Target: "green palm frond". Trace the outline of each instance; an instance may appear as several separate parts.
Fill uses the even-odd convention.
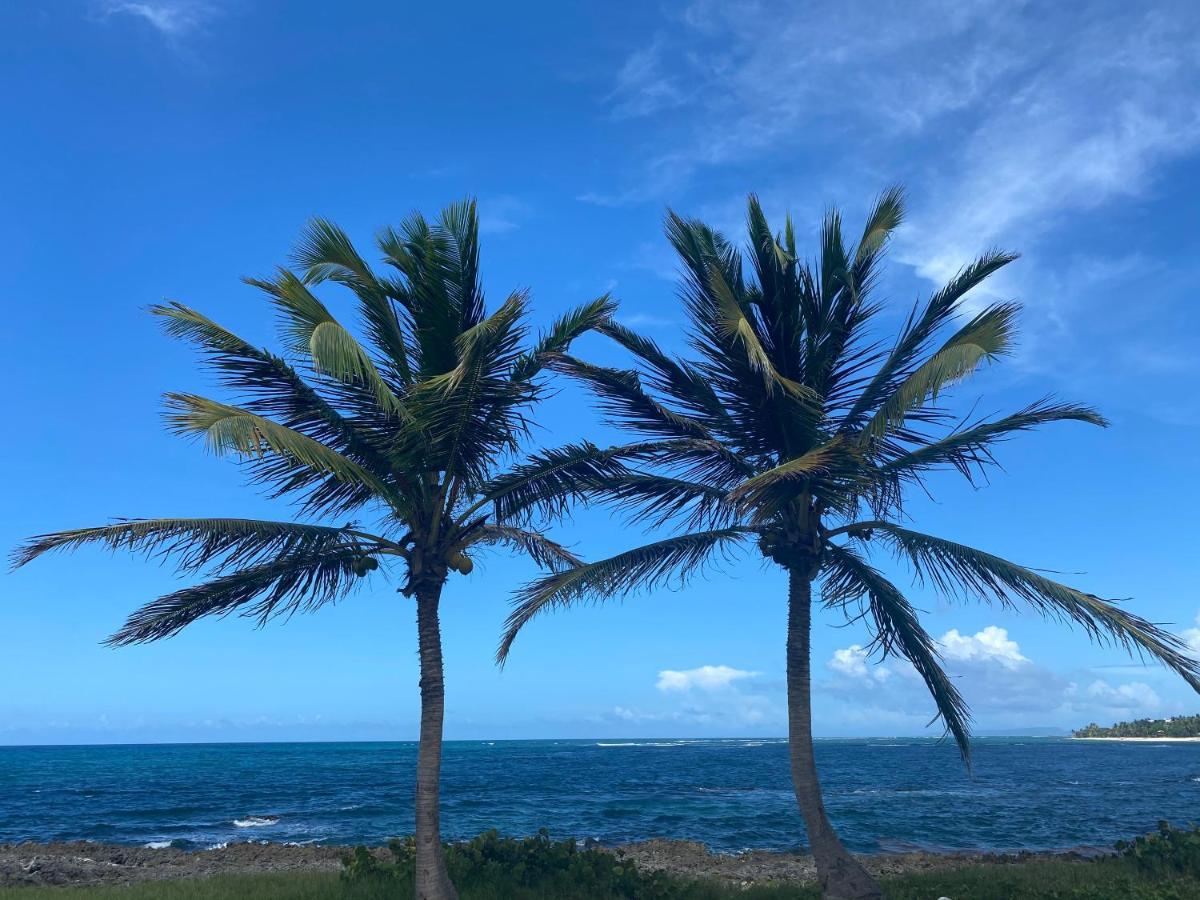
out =
[[[725,490],[686,479],[638,472],[632,472],[613,479],[593,492],[594,499],[610,502],[628,511],[630,523],[643,523],[652,528],[659,528],[673,521],[685,529],[708,529],[730,526],[738,521],[740,510]]]
[[[1052,402],[1048,399],[1036,402],[1015,413],[990,421],[979,422],[954,431],[943,438],[918,445],[895,455],[878,467],[877,476],[885,480],[915,477],[938,466],[951,465],[972,481],[974,472],[994,463],[991,450],[994,445],[1022,432],[1032,430],[1049,423],[1061,421],[1078,421],[1107,428],[1108,421],[1092,408],[1078,404]]]
[[[583,561],[570,550],[539,532],[503,525],[487,524],[480,527],[473,535],[472,542],[504,546],[529,556],[539,567],[553,571],[558,571],[582,565]]]
[[[397,476],[380,441],[360,420],[354,421],[337,411],[282,358],[253,346],[197,311],[178,302],[151,307],[151,313],[161,318],[166,332],[174,337],[189,341],[199,347],[227,386],[243,394],[245,408],[252,413],[272,419],[344,454],[382,480]],[[288,471],[289,479],[296,473]]]
[[[644,445],[602,449],[588,441],[544,450],[532,455],[524,462],[493,478],[479,487],[480,499],[462,515],[469,516],[486,504],[494,504],[497,518],[501,521],[519,520],[534,512],[553,518],[565,514],[571,501],[585,499],[629,472],[622,459],[634,457],[643,452]]]
[[[264,625],[273,618],[311,611],[339,600],[356,587],[359,579],[356,569],[363,557],[357,549],[345,546],[332,546],[317,550],[308,550],[286,555],[229,573],[202,584],[185,588],[162,597],[136,610],[106,643],[116,646],[150,642],[172,636],[202,617],[227,615],[235,611]]]
[[[303,231],[293,254],[294,260],[304,273],[304,283],[317,284],[330,279],[352,289],[358,298],[368,334],[381,357],[403,385],[411,380],[408,350],[402,325],[387,285],[375,274],[358,252],[346,233],[334,223],[318,217],[311,220]]]
[[[875,439],[902,424],[909,413],[930,398],[934,399],[949,385],[971,374],[984,360],[992,360],[1010,350],[1015,317],[1019,311],[1017,304],[999,304],[988,308],[976,316],[945,342],[941,348],[895,387],[866,426],[863,434]]]
[[[813,478],[840,469],[852,472],[857,455],[853,446],[838,436],[830,441],[786,462],[762,472],[739,485],[730,492],[730,499],[749,509],[764,507],[770,510],[767,517],[805,491],[812,493],[811,482]]]
[[[823,599],[828,606],[844,607],[851,602],[867,597],[873,642],[884,656],[901,656],[909,661],[924,681],[947,732],[952,735],[965,762],[970,762],[970,714],[967,704],[941,665],[936,642],[922,627],[915,611],[899,589],[849,547],[828,543],[825,548],[822,575],[824,579]]]
[[[728,340],[741,346],[752,369],[761,375],[767,394],[771,394],[776,387],[799,399],[811,402],[816,398],[813,391],[805,385],[783,375],[778,369],[758,335],[750,318],[733,293],[719,268],[714,266],[710,274],[713,295],[717,303],[717,322],[724,335]]]
[[[715,554],[728,551],[747,537],[747,531],[739,528],[725,528],[664,539],[597,562],[583,564],[548,576],[528,585],[516,594],[512,611],[505,623],[505,631],[496,658],[503,665],[519,631],[540,613],[581,600],[598,601],[628,594],[641,588],[650,589],[676,576],[681,582],[700,573]]]
[[[700,371],[690,364],[666,353],[652,340],[615,321],[610,321],[597,329],[633,354],[651,370],[646,381],[652,388],[666,394],[691,416],[703,422],[709,430],[729,432],[733,427],[733,422],[719,397]]]
[[[516,363],[512,375],[514,381],[527,381],[541,372],[549,360],[559,355],[567,353],[574,340],[588,331],[601,330],[609,323],[617,307],[610,295],[606,294],[594,300],[571,310],[554,321],[548,330],[541,334],[533,347]]]
[[[407,416],[402,400],[380,374],[370,355],[297,276],[285,269],[279,269],[275,280],[245,279],[248,283],[261,289],[271,297],[282,315],[285,337],[292,352],[310,361],[315,371],[348,384],[361,385],[372,393],[381,408],[390,414],[402,418]]]
[[[331,475],[344,482],[369,488],[381,498],[393,502],[393,491],[369,471],[331,448],[298,432],[251,412],[192,394],[168,393],[166,397],[168,410],[168,427],[177,434],[197,434],[203,436],[209,449],[218,454],[234,453],[243,457],[260,458],[270,452],[290,460],[291,464]]]
[[[101,526],[43,534],[30,539],[13,554],[12,562],[15,569],[50,551],[72,551],[88,544],[102,544],[113,550],[126,550],[165,560],[174,558],[179,573],[194,573],[210,567],[216,571],[255,565],[276,557],[293,556],[337,546],[360,548],[362,553],[377,552],[382,548],[398,549],[387,540],[358,530],[352,526],[337,528],[300,523],[228,518],[160,518],[124,520]]]
[[[1056,582],[1035,571],[991,554],[954,542],[906,529],[884,521],[869,521],[847,526],[830,533],[845,533],[853,537],[871,533],[886,543],[911,564],[920,579],[929,581],[942,594],[952,597],[978,598],[1014,608],[1021,601],[1044,616],[1076,623],[1097,643],[1115,643],[1131,653],[1148,654],[1179,674],[1195,689],[1200,690],[1200,660],[1192,656],[1184,641],[1159,626],[1120,608],[1115,603]]]
[[[607,413],[612,421],[661,438],[692,438],[709,439],[711,436],[702,421],[672,409],[652,398],[644,389],[636,372],[609,368],[587,363],[570,356],[561,355],[554,358],[550,364],[553,369],[583,382],[597,395],[602,409]]]
[[[908,377],[936,334],[953,319],[965,296],[992,275],[1018,258],[1017,254],[994,250],[988,252],[961,270],[918,311],[914,309],[893,348],[871,379],[861,390],[844,417],[844,429],[855,430],[863,418],[884,403]]]

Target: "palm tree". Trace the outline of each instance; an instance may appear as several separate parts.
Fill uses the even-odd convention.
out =
[[[1088,407],[1042,400],[1004,417],[959,422],[938,402],[947,387],[1011,350],[1017,305],[997,302],[962,320],[965,295],[1016,257],[993,251],[973,262],[910,314],[894,341],[882,341],[869,330],[881,306],[870,298],[886,243],[904,215],[901,191],[892,188],[877,200],[857,246],[847,249],[838,212],[824,218],[817,263],[800,262],[790,219],[782,235],[773,235],[755,197],[748,202],[749,278],[740,251],[704,223],[668,214],[666,230],[683,266],[682,291],[694,360],[671,356],[649,339],[613,322],[600,328],[634,357],[636,369],[604,368],[564,354],[550,364],[589,385],[610,420],[646,441],[629,447],[620,473],[576,485],[580,494],[613,502],[652,527],[675,526],[673,535],[597,562],[568,567],[527,586],[518,596],[497,656],[503,663],[519,630],[541,612],[578,601],[613,597],[695,571],[741,544],[786,570],[789,585],[786,654],[790,760],[795,792],[826,897],[880,897],[878,885],[840,843],[824,810],[813,754],[810,707],[810,624],[813,602],[868,624],[877,653],[906,658],[925,681],[944,725],[969,763],[969,710],[940,664],[937,643],[921,626],[915,608],[863,551],[872,539],[912,566],[920,580],[947,594],[983,599],[1009,608],[1024,603],[1040,614],[1079,625],[1092,638],[1150,654],[1200,689],[1200,665],[1177,638],[1110,602],[1056,582],[1040,573],[962,544],[904,527],[902,495],[936,469],[951,467],[973,482],[993,463],[994,446],[1018,433],[1061,420],[1106,424]]]
[[[232,405],[185,392],[166,395],[170,430],[202,437],[210,451],[240,457],[252,481],[274,497],[297,500],[301,521],[165,518],[132,520],[33,537],[13,558],[18,567],[51,550],[96,543],[176,560],[181,575],[203,575],[202,583],[175,591],[136,610],[107,643],[118,646],[167,638],[201,617],[237,612],[260,624],[338,601],[374,570],[398,568],[404,597],[415,598],[420,671],[421,716],[415,806],[418,898],[455,898],[441,851],[438,796],[444,693],[438,602],[450,573],[468,575],[475,550],[497,545],[524,553],[549,570],[579,563],[571,552],[538,532],[513,524],[531,491],[545,502],[574,470],[601,476],[607,464],[590,445],[531,457],[517,466],[501,468],[527,430],[529,409],[543,393],[541,375],[549,358],[565,351],[575,337],[609,319],[613,306],[606,295],[565,315],[525,349],[527,296],[518,291],[488,314],[481,289],[476,208],[472,200],[445,208],[434,225],[417,213],[377,238],[388,273],[375,272],[360,256],[342,230],[324,220],[310,222],[294,256],[295,271],[281,267],[271,279],[247,279],[265,293],[282,323],[283,355],[256,348],[199,312],[174,302],[152,308],[170,335],[193,342],[235,397]],[[355,296],[367,342],[361,343],[312,291],[325,281],[343,285]],[[376,526],[319,524],[369,514]]]

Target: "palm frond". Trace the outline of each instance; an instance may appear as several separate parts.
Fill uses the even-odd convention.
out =
[[[970,765],[970,712],[965,700],[942,668],[936,641],[922,627],[915,611],[899,589],[869,564],[851,548],[828,542],[825,547],[822,574],[824,581],[822,598],[827,606],[843,607],[866,596],[871,619],[873,643],[884,656],[900,656],[908,660],[925,682],[947,732],[955,739],[964,762]]]
[[[532,455],[525,461],[479,486],[480,499],[462,515],[467,517],[486,504],[494,504],[497,518],[501,521],[519,520],[534,511],[553,518],[566,513],[570,501],[584,499],[629,472],[622,459],[640,455],[643,445],[602,449],[588,441],[544,450]]]
[[[363,556],[357,549],[340,544],[317,550],[307,550],[282,556],[223,575],[208,582],[176,591],[145,605],[130,615],[123,627],[107,640],[107,645],[118,646],[149,642],[172,636],[200,618],[214,615],[223,616],[239,610],[243,616],[254,618],[261,627],[275,617],[310,611],[343,598],[356,586],[358,576],[355,570]]]
[[[593,499],[610,502],[631,513],[629,519],[630,523],[644,523],[653,529],[673,521],[685,529],[708,529],[731,526],[739,519],[740,508],[730,501],[730,494],[725,490],[686,479],[636,472],[631,472],[615,478],[593,491]]]
[[[1200,660],[1192,656],[1182,640],[1159,626],[1120,608],[1115,603],[1056,582],[1037,572],[991,554],[954,542],[909,530],[884,521],[869,521],[836,529],[853,537],[870,533],[879,537],[912,565],[919,579],[928,581],[945,596],[974,597],[1012,608],[1022,601],[1043,616],[1076,623],[1097,643],[1118,645],[1131,653],[1148,654],[1179,674],[1196,690],[1200,692]]]
[[[885,401],[908,376],[938,331],[953,319],[966,294],[981,284],[994,273],[1018,258],[1018,255],[993,249],[962,269],[918,311],[914,309],[893,348],[870,381],[865,385],[845,416],[843,428],[850,430],[858,429],[861,420]]]
[[[929,398],[934,398],[949,385],[969,375],[985,360],[991,360],[1009,351],[1015,318],[1020,308],[1015,304],[999,304],[988,308],[976,316],[945,342],[941,348],[895,387],[865,427],[863,433],[870,438],[879,438],[889,430],[902,424],[910,411],[924,403]]]
[[[809,489],[808,483],[816,476],[828,473],[839,467],[849,468],[855,457],[854,448],[841,438],[835,437],[830,441],[786,462],[765,471],[745,481],[730,492],[729,499],[749,508],[763,505],[768,499],[772,501],[769,505],[774,509],[788,502],[794,495]],[[786,496],[769,496],[778,493],[782,488]]]
[[[304,283],[317,284],[329,279],[345,285],[353,290],[358,298],[369,336],[383,359],[402,383],[409,383],[411,376],[407,346],[401,322],[386,285],[379,279],[358,252],[346,233],[333,222],[317,217],[308,223],[293,254],[294,260],[304,273]]]
[[[555,321],[547,331],[540,335],[534,347],[515,364],[512,376],[515,381],[527,381],[539,373],[551,358],[566,353],[575,339],[591,330],[600,329],[609,322],[617,307],[610,295],[606,294],[594,300],[569,311]]]
[[[357,530],[352,525],[339,528],[288,522],[226,518],[159,518],[124,520],[102,526],[49,533],[33,537],[14,552],[12,559],[13,567],[17,568],[48,552],[74,550],[88,544],[102,544],[113,550],[126,550],[162,560],[174,559],[179,573],[193,573],[209,568],[215,572],[255,565],[277,557],[297,555],[336,546],[359,547],[364,552],[376,551],[391,542]]]
[[[361,385],[373,394],[381,408],[398,417],[407,416],[403,402],[379,372],[370,355],[297,276],[285,269],[279,269],[275,280],[245,279],[248,283],[261,289],[271,297],[281,314],[285,336],[291,351],[310,361],[315,371],[345,383]]]
[[[384,500],[395,502],[394,491],[361,465],[323,444],[289,428],[245,410],[195,395],[183,393],[168,393],[166,397],[168,410],[167,418],[169,429],[178,434],[195,434],[203,436],[209,449],[217,454],[234,453],[246,458],[260,458],[269,452],[286,458],[294,465],[331,475],[344,482],[369,488]]]
[[[940,439],[927,442],[894,455],[878,467],[878,477],[884,481],[912,477],[943,465],[951,465],[974,483],[974,473],[993,463],[991,447],[1017,434],[1057,421],[1079,421],[1107,428],[1108,421],[1092,408],[1078,404],[1058,403],[1045,399],[1034,403],[1017,412],[995,420],[979,422],[954,431]]]
[[[495,545],[502,545],[529,556],[539,567],[553,571],[558,571],[582,565],[583,561],[569,549],[538,532],[506,525],[484,524],[473,535],[473,542]]]
[[[514,597],[514,607],[505,624],[505,632],[497,653],[497,662],[504,663],[520,630],[540,613],[586,599],[597,601],[625,595],[639,589],[651,589],[675,576],[682,582],[699,573],[715,554],[728,550],[746,538],[748,532],[739,528],[726,528],[674,537],[652,543],[597,562],[583,564],[538,580],[522,588]]]
[[[696,438],[707,439],[712,437],[702,422],[659,402],[644,391],[636,372],[593,365],[566,355],[554,357],[550,364],[554,370],[578,379],[588,385],[599,399],[601,407],[615,424],[623,424],[636,430],[664,438]]]
[[[733,429],[733,422],[719,397],[700,371],[693,366],[666,353],[652,340],[615,321],[610,321],[597,329],[618,343],[651,369],[647,382],[652,388],[667,395],[684,409],[687,414],[703,422],[711,430],[721,430],[727,433]]]

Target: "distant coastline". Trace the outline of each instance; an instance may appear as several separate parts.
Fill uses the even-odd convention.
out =
[[[1200,736],[1176,737],[1143,737],[1121,736],[1086,736],[1076,735],[1071,738],[1078,741],[1138,742],[1154,743],[1171,742],[1200,742]]]

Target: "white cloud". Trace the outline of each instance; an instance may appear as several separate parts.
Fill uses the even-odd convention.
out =
[[[99,7],[103,16],[126,15],[140,18],[168,38],[178,38],[198,30],[220,14],[220,8],[204,0],[104,0]]]
[[[648,46],[637,50],[628,56],[616,76],[614,89],[607,98],[611,104],[614,117],[619,118],[644,116],[685,103],[686,95],[673,76],[663,72],[662,44],[657,41]]]
[[[664,670],[659,672],[656,687],[661,692],[681,692],[694,690],[705,691],[717,691],[729,688],[734,682],[759,676],[760,672],[742,670],[722,665],[705,665],[691,670]]]
[[[1081,685],[1028,658],[1005,628],[990,624],[971,635],[950,628],[938,642],[947,672],[973,709],[982,728],[1052,725],[1075,728],[1087,721],[1113,720],[1151,714],[1165,705],[1162,697],[1144,681],[1117,682],[1091,677]],[[865,647],[855,644],[836,651],[826,665],[833,678],[820,684],[816,696],[831,695],[838,699],[832,708],[822,708],[821,716],[856,731],[896,727],[911,731],[928,721],[934,709],[922,679],[906,660],[892,659],[882,675],[878,666],[871,667]],[[1133,667],[1111,667],[1113,676],[1137,670]]]
[[[939,641],[941,651],[944,658],[948,660],[978,662],[982,661],[998,663],[1008,669],[1013,669],[1030,662],[1021,652],[1017,642],[1009,638],[1007,630],[990,624],[973,636],[962,636],[957,629],[950,629]]]
[[[828,668],[837,673],[854,679],[863,680],[885,681],[892,674],[889,670],[882,666],[871,664],[867,650],[860,645],[855,644],[846,648],[835,650],[833,656],[827,663]]]
[[[1148,196],[1165,166],[1200,150],[1200,6],[1180,0],[1135,5],[1109,0],[1087,5],[1014,6],[973,0],[912,0],[898,18],[891,4],[796,5],[774,0],[696,0],[650,42],[634,48],[619,65],[604,101],[615,116],[642,116],[632,171],[624,185],[598,186],[583,199],[608,205],[681,200],[694,185],[698,203],[720,199],[697,187],[699,172],[720,167],[722,177],[704,183],[732,183],[759,190],[768,205],[833,202],[853,212],[877,188],[900,179],[910,187],[911,218],[898,235],[894,256],[936,284],[994,244],[1022,251],[1026,258],[990,279],[983,299],[1019,297],[1028,304],[1018,365],[1030,369],[1054,365],[1056,377],[1106,378],[1115,356],[1099,354],[1079,324],[1104,294],[1112,295],[1117,321],[1131,317],[1123,282],[1163,284],[1153,262],[1140,261],[1130,273],[1101,264],[1114,255],[1106,248],[1090,257],[1078,250],[1080,226],[1101,221],[1098,210]],[[1150,333],[1146,341],[1167,351],[1119,360],[1127,371],[1178,364],[1187,349],[1171,334]],[[1057,238],[1072,249],[1037,251]]]
[[[1200,655],[1200,614],[1197,614],[1195,621],[1197,627],[1186,629],[1181,633],[1182,638],[1186,641],[1189,647],[1198,655]]]
[[[1086,697],[1096,705],[1115,712],[1123,712],[1140,713],[1153,711],[1161,705],[1161,700],[1153,688],[1143,682],[1133,682],[1114,686],[1102,680],[1096,680],[1087,688]]]

